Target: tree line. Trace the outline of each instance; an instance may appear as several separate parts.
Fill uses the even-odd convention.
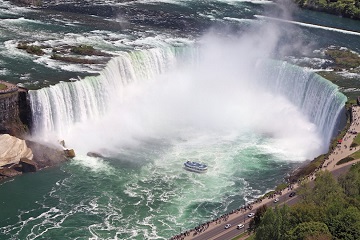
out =
[[[250,230],[255,233],[254,240],[323,240],[344,239],[353,240],[360,239],[360,164],[356,164],[346,175],[341,176],[338,180],[334,179],[331,173],[327,171],[319,172],[312,186],[308,183],[303,183],[296,193],[300,199],[298,203],[290,207],[286,205],[274,209],[264,206],[258,209],[250,224]]]
[[[360,20],[360,0],[294,0],[300,7],[307,8],[312,10],[321,11],[341,16]]]

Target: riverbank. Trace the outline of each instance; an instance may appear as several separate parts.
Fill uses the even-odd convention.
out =
[[[340,160],[358,151],[360,147],[350,147],[354,139],[360,132],[360,106],[353,106],[351,110],[353,115],[352,121],[348,130],[345,134],[339,141],[336,148],[333,149],[329,154],[321,168],[304,178],[293,184],[289,184],[285,189],[275,192],[267,197],[263,197],[254,202],[246,204],[246,206],[242,206],[238,209],[234,210],[215,219],[209,221],[194,228],[184,232],[169,239],[180,239],[185,240],[196,239],[196,237],[200,237],[202,233],[211,231],[219,227],[223,229],[226,223],[238,219],[239,223],[246,223],[250,221],[250,218],[240,217],[239,219],[239,214],[245,214],[256,211],[260,206],[272,203],[274,198],[284,195],[287,195],[298,188],[302,181],[312,181],[315,179],[317,171],[323,171],[327,170],[331,172],[337,171],[343,167],[360,161],[359,159],[339,165],[336,165]],[[216,239],[219,235],[207,238],[208,239]],[[246,237],[240,239],[246,239]]]
[[[31,172],[35,172],[45,168],[56,166],[61,163],[67,161],[69,157],[59,144],[59,146],[47,145],[43,144],[30,140],[25,140],[6,134],[2,134],[0,137],[0,152],[0,180],[4,180],[26,173]]]
[[[324,12],[335,15],[339,16],[353,19],[358,20],[360,19],[360,4],[354,1],[344,1],[346,0],[332,1],[327,2],[325,1],[321,1],[299,0],[294,0],[295,3],[302,8],[303,8],[320,12]]]

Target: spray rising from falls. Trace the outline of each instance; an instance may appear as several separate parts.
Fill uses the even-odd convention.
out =
[[[108,115],[107,121],[91,125],[81,133],[73,133],[79,135],[86,134],[82,139],[99,138],[103,141],[113,142],[114,137],[127,138],[126,131],[150,132],[151,137],[165,133],[178,137],[179,131],[195,129],[201,129],[209,132],[214,130],[251,131],[259,130],[264,133],[283,138],[301,136],[306,141],[316,135],[320,136],[322,143],[303,158],[310,157],[325,151],[332,136],[346,99],[333,84],[317,75],[306,70],[286,63],[264,60],[249,64],[249,60],[231,59],[231,62],[219,59],[214,54],[208,60],[202,53],[202,49],[190,48],[168,47],[170,48],[143,50],[123,54],[109,62],[105,70],[98,77],[89,77],[80,81],[60,84],[35,91],[30,91],[30,95],[33,114],[34,129],[36,133],[55,133],[57,139],[69,137],[69,132],[74,125],[86,125],[89,121],[103,118]],[[108,128],[109,137],[90,136],[88,132],[96,131],[98,127],[101,134]],[[262,101],[267,102],[273,101],[272,105],[260,106]],[[288,100],[291,106],[277,96]],[[136,100],[128,101],[129,95]],[[243,62],[247,62],[244,67],[239,67]],[[184,62],[191,63],[183,67]],[[248,100],[256,96],[257,100]],[[310,133],[298,133],[302,131]],[[288,123],[297,122],[292,125]]]
[[[272,61],[267,61],[265,62],[261,62],[257,67],[262,69],[259,81],[261,86],[275,94],[283,95],[291,102],[300,109],[303,114],[307,116],[310,121],[316,125],[325,143],[329,143],[332,138],[340,126],[341,122],[341,118],[345,117],[343,110],[347,98],[341,93],[339,91],[338,87],[315,73],[299,67],[284,62]],[[324,147],[323,151],[326,151],[327,144]]]

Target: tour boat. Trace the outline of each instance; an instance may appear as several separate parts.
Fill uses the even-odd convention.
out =
[[[207,171],[207,165],[201,163],[190,161],[188,161],[184,163],[184,167],[186,170],[195,172],[199,173],[203,173]]]

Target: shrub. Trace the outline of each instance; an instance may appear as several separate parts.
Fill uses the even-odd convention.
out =
[[[342,159],[337,162],[336,165],[340,165],[351,161],[356,160],[352,157],[346,157]]]
[[[335,61],[336,67],[341,68],[347,68],[347,69],[351,68],[355,68],[359,66],[360,66],[360,57],[356,54],[352,52],[349,50],[331,49],[327,49],[324,53]]]
[[[1,84],[0,82],[0,90],[4,90],[8,88],[7,87],[5,84]]]
[[[44,52],[41,48],[40,46],[33,45],[29,45],[26,43],[19,43],[17,47],[19,49],[27,50],[26,51],[27,53],[32,54],[39,55],[39,56],[44,54]]]
[[[92,46],[86,45],[82,45],[74,47],[71,49],[71,53],[72,52],[76,54],[83,55],[92,55],[97,52],[96,51]]]

